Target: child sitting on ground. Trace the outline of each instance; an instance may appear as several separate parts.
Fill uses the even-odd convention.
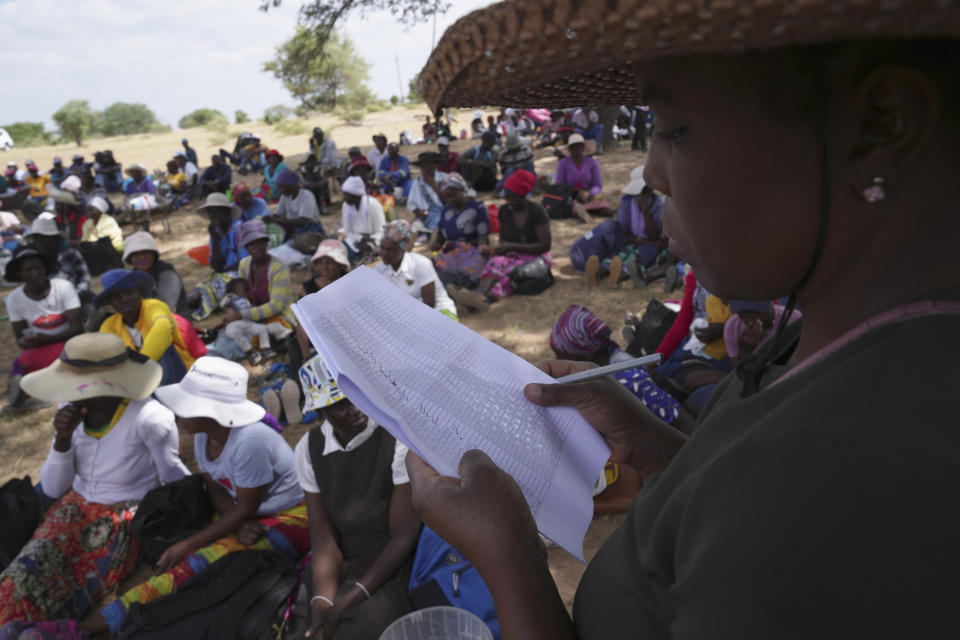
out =
[[[271,337],[280,340],[286,338],[293,330],[278,322],[264,324],[250,320],[239,319],[226,324],[224,328],[226,335],[238,345],[251,365],[256,365],[276,354],[271,348]],[[220,305],[224,308],[229,307],[240,313],[244,310],[252,307],[249,297],[250,290],[248,280],[237,278],[230,281],[226,288],[227,293]],[[260,351],[254,350],[251,341],[251,337],[257,337]]]

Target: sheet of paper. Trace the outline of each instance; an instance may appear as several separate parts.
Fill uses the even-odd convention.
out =
[[[554,380],[526,361],[405,294],[371,268],[359,268],[317,293],[306,297],[294,306],[294,313],[345,394],[355,404],[444,475],[457,476],[458,461],[467,450],[480,449],[520,484],[541,533],[583,561],[582,541],[593,514],[592,489],[610,453],[600,435],[572,408],[543,408],[526,401],[521,392],[526,383]]]

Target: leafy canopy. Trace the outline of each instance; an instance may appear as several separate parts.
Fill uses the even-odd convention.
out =
[[[76,142],[77,146],[81,146],[83,139],[92,131],[95,115],[87,100],[71,100],[59,109],[52,117],[60,129],[63,136]]]
[[[97,133],[107,136],[125,135],[148,132],[158,124],[155,114],[145,104],[116,102],[97,114],[93,123],[93,130]]]
[[[184,116],[179,120],[178,125],[181,129],[207,125],[216,120],[227,120],[223,113],[214,109],[202,108],[194,111]]]

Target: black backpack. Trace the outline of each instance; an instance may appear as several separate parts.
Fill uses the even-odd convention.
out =
[[[127,617],[119,629],[118,640],[258,640],[281,637],[289,597],[297,585],[298,572],[296,563],[276,551],[244,550],[228,554],[186,582],[175,592],[144,604],[135,602],[130,607]]]
[[[0,570],[4,569],[10,564],[30,538],[40,521],[40,500],[28,475],[21,479],[11,479],[0,488],[0,539]]]
[[[522,295],[537,295],[553,285],[554,281],[550,267],[542,256],[524,264],[516,266],[509,274],[510,283],[515,292]]]
[[[644,314],[634,328],[635,332],[634,338],[626,349],[629,354],[636,357],[652,354],[661,343],[675,320],[678,314],[671,310],[658,300],[653,299],[649,302]]]
[[[573,213],[572,203],[573,201],[573,189],[570,185],[563,183],[548,185],[542,200],[542,205],[546,210],[551,219],[566,219],[572,217]]]
[[[212,517],[214,509],[201,475],[191,475],[180,480],[155,488],[148,492],[141,502],[130,526],[131,534],[141,542],[141,559],[153,566],[165,550],[175,543],[185,539],[206,526]]]

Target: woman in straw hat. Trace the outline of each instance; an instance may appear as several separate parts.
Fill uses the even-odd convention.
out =
[[[81,619],[96,601],[119,584],[136,564],[140,547],[128,529],[140,499],[160,483],[177,481],[189,473],[180,459],[178,437],[173,413],[150,397],[163,375],[158,364],[126,348],[117,336],[102,334],[83,334],[68,340],[59,359],[46,368],[23,377],[24,391],[45,401],[64,403],[53,419],[54,440],[39,475],[43,493],[56,500],[29,542],[0,576],[0,622],[53,620],[59,618]],[[44,630],[44,625],[20,623],[17,627]],[[3,637],[17,637],[8,626]]]
[[[198,285],[188,296],[187,303],[193,309],[192,318],[197,321],[202,320],[216,311],[226,293],[226,285],[237,276],[236,271],[239,261],[248,255],[245,246],[238,241],[242,222],[240,209],[221,193],[211,193],[197,210],[207,214],[210,220],[208,227],[210,239],[209,263],[214,272],[205,280]]]
[[[599,21],[596,3],[509,0],[472,14],[446,32],[419,79],[422,92],[433,107],[499,102],[562,106],[570,102],[648,104],[658,122],[644,175],[651,187],[667,196],[662,222],[673,252],[692,265],[706,289],[726,299],[767,300],[789,295],[789,308],[803,307],[803,321],[779,329],[717,387],[690,438],[656,420],[612,380],[526,387],[527,398],[540,405],[573,405],[607,439],[614,461],[628,463],[648,479],[623,522],[594,557],[581,580],[570,621],[549,572],[530,513],[515,483],[479,451],[463,457],[459,480],[439,477],[418,458],[409,456],[415,501],[426,523],[474,562],[493,593],[505,638],[746,638],[955,637],[960,630],[955,612],[956,576],[960,571],[960,520],[951,514],[960,497],[960,432],[955,427],[960,371],[943,353],[944,339],[960,330],[960,271],[956,255],[958,189],[960,4],[935,0],[905,2],[752,2],[629,0],[605,5]],[[543,366],[555,378],[579,367],[555,361]]]
[[[141,163],[132,163],[125,171],[131,178],[124,187],[124,192],[126,196],[130,196],[140,194],[156,194],[156,188],[152,180],[147,174],[147,168]]]
[[[198,465],[219,518],[198,532],[168,548],[159,558],[156,568],[158,575],[128,591],[82,624],[86,629],[116,633],[134,602],[145,603],[172,592],[185,582],[228,554],[247,548],[278,551],[296,562],[310,549],[307,511],[298,481],[294,452],[277,432],[262,422],[266,410],[247,399],[248,374],[242,365],[218,357],[206,356],[197,360],[181,383],[157,388],[156,397],[176,414],[178,426],[194,437],[194,450]]]

